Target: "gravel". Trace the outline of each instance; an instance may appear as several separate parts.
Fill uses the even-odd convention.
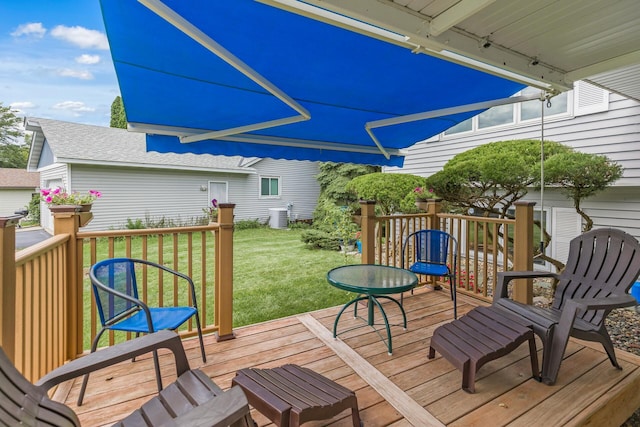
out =
[[[630,309],[617,309],[612,311],[606,318],[606,325],[615,348],[623,350],[640,356],[640,315],[635,308]],[[551,300],[551,287],[549,283],[544,281],[534,282],[534,304],[540,306],[547,306]],[[620,427],[640,427],[640,407],[636,412]]]

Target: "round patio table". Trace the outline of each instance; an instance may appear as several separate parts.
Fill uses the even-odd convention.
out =
[[[384,342],[385,339],[375,327],[374,306],[378,308],[384,320],[383,324],[386,328],[388,353],[392,355],[392,340],[390,326],[386,313],[378,299],[386,299],[392,301],[399,307],[403,317],[403,326],[406,330],[407,325],[406,314],[401,303],[388,295],[409,291],[417,285],[418,279],[414,273],[408,270],[390,266],[366,264],[340,266],[327,272],[327,279],[330,284],[340,289],[359,294],[356,298],[348,302],[339,312],[334,323],[333,338],[337,338],[337,325],[342,314],[349,306],[354,305],[354,317],[357,318],[357,302],[367,299],[368,313],[365,326],[371,326],[380,336]]]

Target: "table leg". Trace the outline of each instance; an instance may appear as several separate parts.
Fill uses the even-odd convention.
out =
[[[369,295],[369,312],[371,316],[369,319],[369,325],[373,325],[372,321],[373,315],[373,306],[372,301],[378,307],[383,317],[386,329],[387,335],[387,340],[388,354],[391,355],[392,353],[392,340],[389,322],[385,312],[383,308],[374,295]],[[388,298],[387,296],[383,298]]]
[[[395,299],[391,297],[387,296],[380,296],[380,295],[375,297],[378,299],[383,298],[392,301],[397,304],[403,316],[403,326],[406,331],[407,326],[407,322],[406,313],[404,309],[402,304]]]
[[[358,296],[358,297],[347,303],[340,311],[336,317],[336,319],[334,323],[333,334],[333,338],[337,338],[337,328],[338,322],[341,316],[346,309],[350,306],[354,304],[358,304],[356,303],[360,301],[368,298],[365,296]]]

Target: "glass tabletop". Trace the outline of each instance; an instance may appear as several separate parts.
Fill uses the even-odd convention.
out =
[[[363,264],[349,265],[334,268],[327,273],[327,279],[330,284],[341,289],[353,292],[376,295],[400,293],[407,291],[415,287],[418,282],[418,278],[413,272],[403,269],[395,267],[381,265]]]

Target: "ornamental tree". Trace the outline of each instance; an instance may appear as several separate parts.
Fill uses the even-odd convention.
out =
[[[471,209],[486,216],[513,217],[509,212],[514,203],[526,195],[530,188],[540,187],[540,140],[515,140],[489,143],[454,156],[441,171],[427,178],[427,185],[433,188],[438,195],[466,212]],[[601,191],[621,177],[623,168],[603,156],[578,152],[567,146],[551,141],[544,141],[545,159],[544,167],[545,185],[557,188],[572,199],[576,210],[585,220],[584,231],[590,230],[594,222],[581,208],[581,201]],[[564,267],[561,263],[541,253],[541,258],[551,262],[559,268]],[[544,241],[547,246],[551,237],[544,231]]]
[[[495,142],[483,145],[457,155],[447,162],[442,170],[427,178],[427,185],[435,190],[438,195],[466,212],[471,209],[486,216],[495,215],[508,218],[508,212],[516,202],[526,195],[531,187],[540,184],[540,140],[515,140]],[[551,158],[557,154],[570,152],[571,148],[552,141],[544,141],[545,158]]]
[[[618,164],[609,160],[606,156],[585,153],[572,151],[572,152],[558,154],[545,161],[545,183],[559,187],[560,191],[573,201],[575,210],[584,220],[583,232],[591,230],[593,226],[593,220],[581,209],[581,201],[603,190],[622,176],[623,168]]]

